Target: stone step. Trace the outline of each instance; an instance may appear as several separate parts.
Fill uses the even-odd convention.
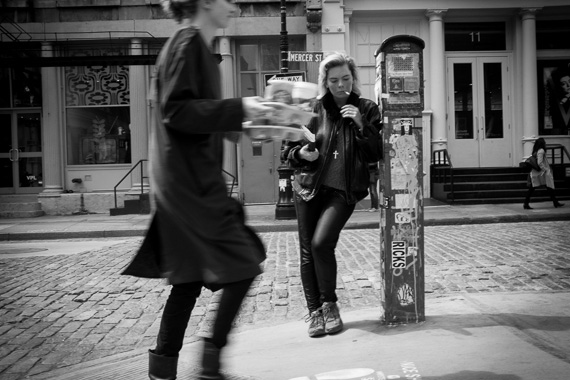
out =
[[[24,202],[12,203],[0,202],[0,212],[21,211],[33,211],[42,210],[40,202]]]
[[[37,195],[33,194],[34,195],[6,195],[0,196],[0,218],[29,218],[41,216],[45,214],[40,203],[37,199]]]
[[[13,211],[0,211],[0,218],[32,218],[42,216],[45,214],[44,211],[40,210],[26,211],[17,211],[11,210]]]

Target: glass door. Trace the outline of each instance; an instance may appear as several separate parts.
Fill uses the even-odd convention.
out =
[[[509,86],[507,66],[508,59],[504,56],[496,57],[466,57],[448,58],[448,148],[454,167],[496,167],[513,166],[512,148]]]
[[[38,193],[43,190],[43,161],[41,127],[41,113],[37,111],[19,111],[13,112],[0,113],[0,193],[4,194],[21,193]]]

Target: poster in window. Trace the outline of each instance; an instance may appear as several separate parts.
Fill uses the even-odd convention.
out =
[[[544,135],[565,135],[569,134],[570,126],[570,60],[549,60],[538,62],[539,80],[539,114],[540,112],[539,134]]]

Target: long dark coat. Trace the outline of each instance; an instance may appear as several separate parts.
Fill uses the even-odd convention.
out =
[[[165,277],[172,284],[201,281],[210,288],[216,288],[220,285],[254,277],[260,273],[259,265],[265,258],[265,249],[256,234],[244,224],[243,209],[238,202],[228,197],[225,180],[222,175],[223,132],[241,131],[244,114],[241,98],[221,100],[221,86],[218,62],[198,32],[191,28],[181,28],[168,40],[157,61],[156,98],[156,119],[151,132],[150,157],[150,177],[153,206],[151,224],[141,247],[123,274],[152,278]]]

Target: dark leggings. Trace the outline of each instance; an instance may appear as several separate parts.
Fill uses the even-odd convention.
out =
[[[549,187],[546,187],[546,191],[554,205],[555,205],[559,204],[555,196],[555,193],[553,189]],[[525,205],[528,205],[533,194],[535,189],[533,186],[529,186],[525,201]]]
[[[356,205],[348,205],[342,192],[327,188],[321,188],[315,197],[306,203],[296,195],[296,207],[299,230],[300,250],[300,270],[302,283],[308,308],[310,312],[317,310],[325,302],[337,302],[336,288],[337,266],[335,250],[341,231],[353,212]]]
[[[164,307],[155,353],[159,355],[172,356],[177,356],[182,347],[185,333],[192,311],[203,287],[203,282],[193,282],[173,285],[168,299]],[[219,348],[225,347],[227,341],[227,337],[231,329],[233,321],[254,278],[222,285],[222,293],[213,329],[213,335],[208,340]]]

